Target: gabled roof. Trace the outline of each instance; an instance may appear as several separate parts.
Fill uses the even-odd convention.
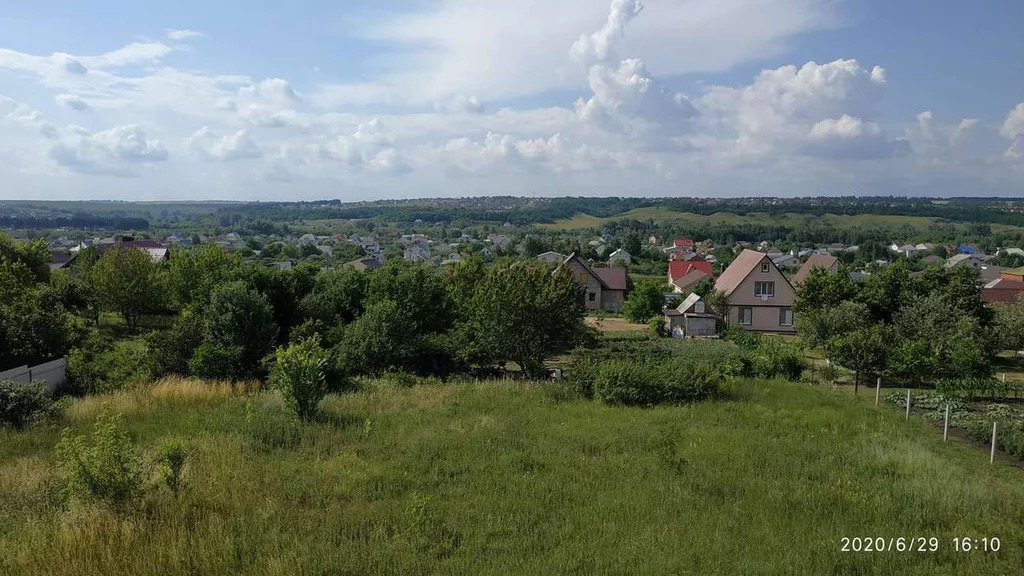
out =
[[[557,268],[561,268],[561,266],[568,265],[570,262],[575,261],[581,265],[590,275],[597,279],[603,288],[609,288],[609,287],[603,278],[596,273],[594,268],[593,268],[585,261],[579,257],[575,251],[566,257],[565,261]],[[619,268],[624,273],[625,275],[625,269]]]
[[[1008,279],[1004,277],[992,281],[984,285],[981,291],[983,299],[987,302],[991,303],[995,302],[1016,303],[1024,294],[1024,281]]]
[[[605,268],[593,268],[592,270],[606,288],[612,290],[620,290],[625,291],[627,288],[627,277],[625,268],[617,267],[607,267]]]
[[[795,286],[802,284],[810,274],[813,268],[818,267],[833,271],[838,268],[838,259],[830,255],[824,255],[815,253],[808,258],[791,280],[791,284]]]
[[[712,275],[712,263],[707,261],[697,260],[673,260],[669,262],[669,276],[672,281],[684,277],[694,270],[701,270],[707,275]]]
[[[723,292],[728,296],[732,294],[735,290],[747,277],[752,272],[757,268],[762,261],[768,261],[771,266],[776,266],[765,253],[747,249],[745,249],[718,278],[715,284],[715,290]]]
[[[672,282],[673,285],[682,289],[692,286],[703,279],[709,277],[710,275],[699,269],[692,269],[683,277],[674,279]]]
[[[620,248],[613,251],[609,257],[609,258],[613,258],[617,256],[620,256],[631,257],[629,253],[624,249]]]
[[[689,311],[697,302],[701,300],[701,297],[695,293],[691,293],[675,308],[681,313],[685,313]]]

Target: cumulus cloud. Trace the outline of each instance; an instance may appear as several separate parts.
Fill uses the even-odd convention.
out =
[[[168,29],[165,31],[168,39],[177,41],[181,41],[197,37],[201,37],[204,35],[200,32],[186,29]]]
[[[645,7],[640,0],[612,0],[607,19],[602,27],[589,35],[583,34],[571,47],[570,54],[575,60],[586,63],[591,60],[604,61],[611,56],[613,43],[615,39],[624,35],[626,25],[634,18],[638,16]]]
[[[58,131],[53,125],[45,120],[41,113],[27,105],[5,96],[0,95],[0,118],[29,129],[35,130],[45,138],[52,140],[58,138]]]
[[[56,96],[55,101],[60,105],[75,111],[86,111],[90,110],[90,106],[78,96],[73,94],[60,94]]]
[[[1020,159],[1024,158],[1024,101],[1015,106],[1008,114],[1000,129],[1000,135],[1008,139],[1012,140],[1010,147],[1005,151],[1005,155],[1010,158],[1016,159]]]
[[[697,111],[685,95],[672,92],[660,86],[648,71],[643,61],[637,58],[627,58],[616,65],[611,62],[615,41],[625,35],[626,25],[640,14],[644,7],[640,0],[613,0],[606,21],[600,29],[588,35],[584,34],[572,46],[569,53],[575,61],[589,63],[588,82],[592,95],[589,99],[578,98],[575,106],[579,119],[593,121],[606,128],[623,131],[634,137],[650,137],[652,133],[656,135],[666,129],[673,134],[683,130],[685,121],[696,115]]]
[[[149,138],[138,125],[125,125],[94,133],[79,129],[69,130],[70,133],[50,149],[49,156],[60,166],[79,173],[128,177],[139,175],[129,165],[135,164],[150,163],[166,161],[169,157],[169,152],[158,140]]]
[[[88,72],[87,68],[78,60],[68,54],[62,53],[54,53],[51,58],[62,70],[70,74],[84,75]]]
[[[720,130],[726,138],[734,139],[736,150],[743,153],[795,152],[816,155],[834,154],[837,159],[845,157],[887,157],[905,150],[907,143],[888,137],[880,126],[872,121],[875,116],[875,105],[886,82],[884,69],[876,66],[870,70],[865,69],[855,60],[838,60],[824,64],[809,62],[798,68],[791,65],[761,72],[751,85],[740,88],[713,86],[700,100],[698,106],[706,115],[711,126]]]
[[[468,96],[460,94],[455,96],[440,103],[435,106],[439,111],[454,113],[481,114],[485,113],[485,106],[476,96]]]
[[[227,162],[260,158],[264,153],[244,129],[222,137],[215,133],[207,127],[203,127],[188,138],[188,144],[193,153],[203,159],[210,161],[223,161]]]

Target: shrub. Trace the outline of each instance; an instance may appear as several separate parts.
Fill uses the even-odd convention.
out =
[[[594,395],[594,384],[597,373],[597,364],[589,358],[585,357],[575,358],[575,360],[568,372],[568,381],[581,397],[591,399]]]
[[[54,407],[53,401],[43,384],[39,383],[25,384],[18,384],[7,381],[0,381],[0,425],[5,424],[18,428],[22,427],[33,421],[50,414]]]
[[[243,434],[248,440],[253,448],[264,451],[276,449],[292,449],[298,446],[301,441],[301,428],[299,422],[292,414],[277,410],[263,410],[256,408],[251,404],[246,404],[244,417]]]
[[[68,357],[68,384],[70,392],[77,395],[106,393],[118,390],[149,379],[155,373],[156,369],[145,341],[139,340],[114,341],[108,338],[94,336],[86,341],[82,346],[71,351]]]
[[[593,385],[595,392],[605,403],[648,406],[659,404],[674,404],[698,401],[710,397],[717,392],[722,375],[709,364],[676,358],[669,360],[646,359],[614,360],[600,364]]]
[[[160,467],[160,473],[166,486],[176,495],[177,495],[182,486],[182,474],[187,455],[187,451],[184,443],[179,440],[172,439],[165,441],[160,447],[157,456],[157,462]]]
[[[202,317],[189,311],[185,311],[169,330],[154,332],[147,336],[147,341],[154,363],[154,370],[158,375],[171,374],[188,375],[189,361],[203,341],[203,328]]]
[[[288,406],[301,420],[310,421],[317,411],[320,402],[327,393],[326,372],[328,353],[320,345],[319,335],[314,336],[287,347],[279,347],[275,354],[275,362],[271,372],[271,381],[281,391]]]
[[[63,494],[67,497],[93,498],[119,508],[126,507],[136,502],[141,496],[143,491],[141,461],[137,451],[124,427],[122,415],[112,413],[105,405],[97,418],[90,442],[85,436],[75,436],[69,428],[63,430],[55,451],[59,468],[65,477],[66,485]]]
[[[759,343],[753,351],[751,368],[753,377],[770,378],[783,377],[792,381],[798,380],[806,365],[806,361],[798,347],[792,344],[769,338],[760,338]]]
[[[655,338],[664,338],[669,336],[668,332],[665,326],[665,322],[664,317],[658,316],[650,318],[647,323],[648,325],[648,334]]]
[[[237,346],[219,346],[210,342],[205,342],[196,349],[192,357],[188,362],[188,370],[190,374],[206,379],[217,380],[236,380],[247,372],[242,366],[244,362],[242,348]]]

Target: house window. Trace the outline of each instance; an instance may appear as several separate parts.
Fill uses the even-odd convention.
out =
[[[767,296],[772,297],[775,295],[775,283],[772,281],[760,281],[756,282],[755,281],[754,292],[755,297]]]
[[[752,324],[752,307],[741,307],[738,309],[739,315],[739,322],[741,325],[748,326]]]
[[[779,315],[779,322],[780,326],[793,326],[793,312],[791,308],[780,308]]]
[[[770,269],[770,264],[766,261],[765,261],[761,263],[761,272],[764,273],[768,273]]]
[[[592,292],[588,293],[588,300],[591,302],[595,302],[596,300],[596,293]]]

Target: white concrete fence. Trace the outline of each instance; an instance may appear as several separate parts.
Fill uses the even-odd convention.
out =
[[[54,394],[66,384],[66,357],[30,367],[26,365],[14,368],[0,373],[0,381],[9,381],[20,384],[26,384],[34,382],[43,382],[49,393]]]

